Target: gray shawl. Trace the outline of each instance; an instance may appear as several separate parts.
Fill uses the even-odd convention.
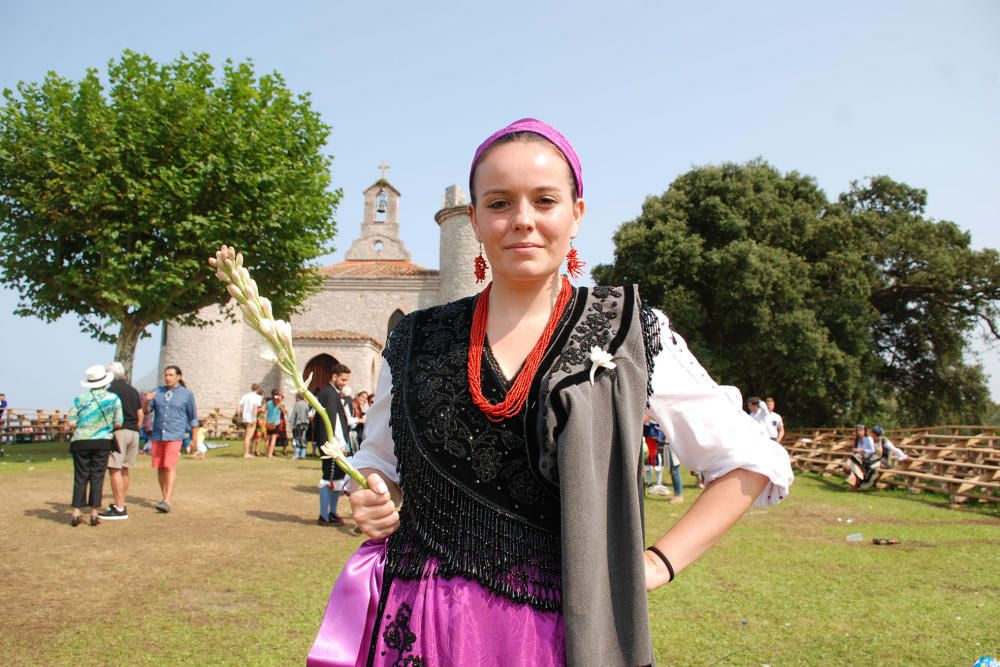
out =
[[[647,397],[648,359],[636,287],[619,288],[596,287],[587,294],[584,311],[559,358],[542,381],[540,395],[546,398],[537,420],[544,452],[557,458],[561,498],[563,607],[568,665],[629,666],[653,664],[643,560],[644,542],[643,487],[641,481],[641,430]],[[612,354],[616,369],[599,368],[591,385],[591,348],[596,346]]]

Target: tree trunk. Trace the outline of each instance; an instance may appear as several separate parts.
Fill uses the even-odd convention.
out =
[[[125,369],[125,380],[131,384],[135,351],[138,339],[145,326],[140,324],[137,320],[130,317],[126,317],[121,324],[116,346],[115,357],[115,361],[122,363]]]

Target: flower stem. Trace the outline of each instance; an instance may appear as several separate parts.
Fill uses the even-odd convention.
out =
[[[298,373],[297,372],[291,375],[298,391],[303,394],[309,404],[313,406],[317,413],[322,419],[325,427],[325,431],[328,436],[328,442],[334,431],[327,410],[321,405],[313,394],[307,389]],[[338,449],[333,459],[339,467],[357,483],[363,488],[368,488],[367,482],[360,472],[350,464]]]

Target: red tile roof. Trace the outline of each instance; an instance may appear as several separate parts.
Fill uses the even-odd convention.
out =
[[[293,340],[339,341],[353,341],[368,342],[372,344],[380,351],[383,347],[381,343],[368,335],[344,330],[335,329],[331,330],[318,330],[293,332]]]
[[[325,277],[396,277],[419,276],[437,276],[439,271],[426,268],[405,260],[347,260],[337,264],[324,266],[318,269],[321,275]]]

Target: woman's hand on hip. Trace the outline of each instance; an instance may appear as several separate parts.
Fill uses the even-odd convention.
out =
[[[663,563],[657,556],[650,551],[646,550],[643,553],[645,576],[645,587],[647,592],[650,592],[670,581],[670,575]]]

